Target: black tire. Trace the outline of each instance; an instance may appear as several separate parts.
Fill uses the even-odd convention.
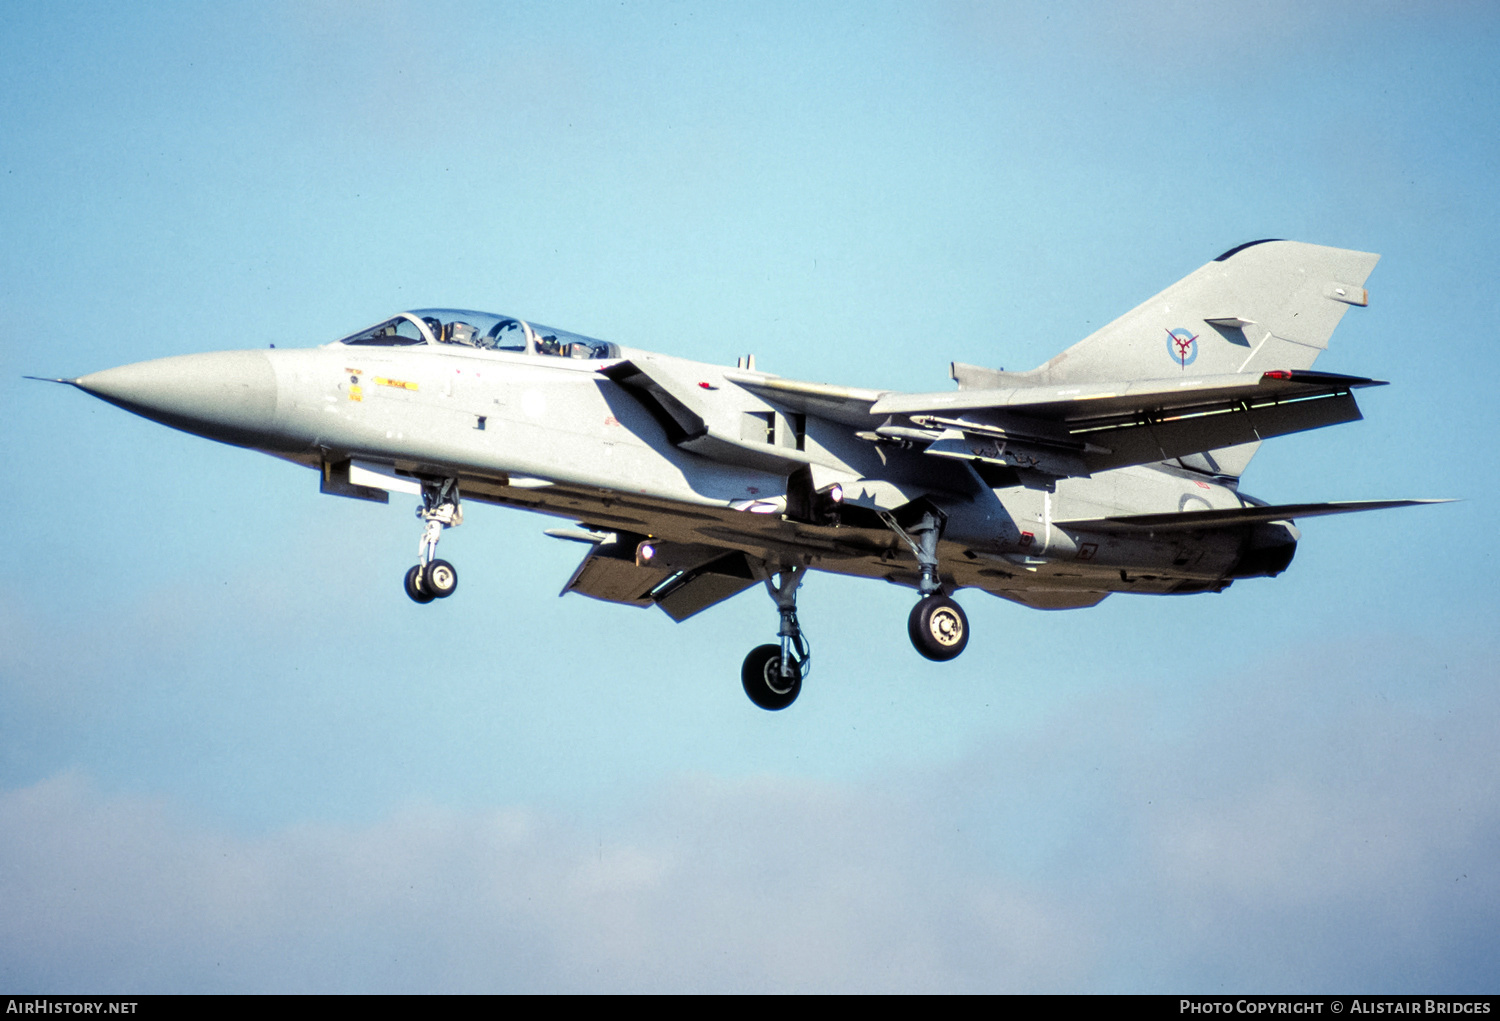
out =
[[[788,679],[781,676],[781,650],[779,645],[768,644],[757,647],[746,657],[742,669],[742,684],[747,695],[756,706],[769,711],[778,711],[791,705],[800,694],[801,678],[800,665],[793,661],[791,675]]]
[[[411,567],[405,576],[404,587],[407,595],[415,602],[422,604],[430,602],[436,597],[422,587],[420,576],[422,570],[421,565]]]
[[[940,662],[954,659],[963,652],[969,638],[969,628],[965,614],[957,602],[940,595],[933,595],[920,600],[913,609],[909,617],[908,628],[909,636],[916,650],[927,659]]]
[[[422,569],[421,580],[421,588],[433,598],[445,598],[453,594],[456,589],[458,577],[455,568],[447,561],[436,559],[431,561]]]

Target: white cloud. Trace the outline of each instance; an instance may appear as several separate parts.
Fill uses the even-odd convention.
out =
[[[848,790],[816,789],[784,780],[732,785],[693,780],[663,795],[647,825],[626,824],[594,835],[523,810],[469,813],[410,808],[367,828],[297,825],[258,839],[235,838],[191,826],[154,801],[102,795],[80,776],[66,775],[0,797],[0,898],[6,905],[0,938],[11,949],[0,975],[7,986],[47,989],[202,990],[913,989],[1067,984],[1068,968],[1053,906],[978,877],[955,877],[941,861],[926,860],[909,826]]]
[[[976,750],[951,768],[842,786],[783,777],[736,782],[686,776],[590,826],[524,807],[476,811],[407,807],[367,826],[291,825],[254,838],[215,832],[150,799],[105,794],[75,773],[0,795],[0,931],[5,985],[45,990],[502,991],[527,990],[939,990],[1488,989],[1496,979],[1492,955],[1476,956],[1474,946],[1494,945],[1500,886],[1493,865],[1500,810],[1489,796],[1500,776],[1491,748],[1496,701],[1476,675],[1447,693],[1448,713],[1324,677],[1321,693],[1294,672],[1212,697],[1184,734],[1155,746],[1140,737],[1150,704],[1133,714],[1084,710],[1020,740]]]

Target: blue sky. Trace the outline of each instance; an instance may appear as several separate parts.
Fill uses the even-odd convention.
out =
[[[33,991],[825,990],[1495,991],[1499,916],[1494,431],[1500,13],[1488,4],[1000,5],[330,4],[13,5],[0,44],[0,345],[0,510],[13,538],[0,603],[0,988]],[[1367,308],[1348,314],[1318,368],[1393,381],[1360,397],[1366,421],[1268,442],[1243,485],[1272,502],[1439,496],[1463,503],[1310,521],[1290,571],[1209,597],[1110,599],[1090,610],[1043,614],[969,591],[970,649],[954,664],[927,664],[908,647],[905,589],[815,575],[800,600],[818,664],[795,708],[771,715],[750,707],[737,682],[740,659],[776,630],[771,602],[753,592],[687,621],[557,594],[580,551],[540,535],[553,521],[477,505],[442,547],[464,574],[458,598],[418,608],[400,590],[420,532],[408,499],[383,507],[321,496],[306,469],[171,431],[24,374],[69,376],[172,353],[321,344],[403,307],[489,308],[640,347],[722,363],[753,350],[761,367],[796,378],[916,390],[944,388],[948,361],[1029,369],[1236,243],[1277,236],[1382,253]]]

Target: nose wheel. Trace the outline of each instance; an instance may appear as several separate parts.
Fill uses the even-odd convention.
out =
[[[405,576],[404,587],[407,595],[415,602],[425,604],[436,598],[446,598],[456,590],[457,580],[456,568],[445,560],[433,560],[424,565],[420,563],[410,568]]]
[[[407,595],[415,602],[422,604],[430,602],[435,598],[434,594],[427,592],[421,583],[421,574],[424,567],[419,564],[410,568],[406,574],[404,581],[404,588]]]
[[[445,598],[453,594],[457,585],[457,570],[446,560],[434,559],[421,568],[420,576],[421,586],[435,598]]]
[[[415,602],[423,604],[452,595],[457,585],[457,571],[451,563],[435,558],[436,548],[445,528],[458,526],[463,521],[457,479],[445,479],[440,482],[422,481],[423,505],[417,511],[417,516],[425,522],[419,549],[419,563],[408,570],[404,582],[405,593]]]

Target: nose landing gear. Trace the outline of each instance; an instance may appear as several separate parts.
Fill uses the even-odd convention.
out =
[[[421,582],[421,574],[423,570],[423,565],[419,564],[410,568],[405,576],[404,587],[406,594],[415,602],[422,604],[430,602],[436,598],[434,594],[427,591]]]
[[[810,672],[810,646],[801,631],[796,612],[796,591],[807,570],[805,566],[785,567],[776,574],[765,579],[766,588],[776,602],[781,620],[779,645],[768,644],[757,647],[747,656],[742,668],[742,684],[747,695],[756,706],[769,711],[781,710],[792,704],[798,696],[803,678]]]
[[[462,510],[457,479],[448,478],[437,482],[422,481],[422,507],[417,510],[417,516],[426,523],[419,546],[419,563],[407,571],[404,583],[405,592],[414,601],[423,604],[452,595],[457,585],[457,570],[449,562],[435,558],[436,548],[445,527],[455,527],[462,523]]]

